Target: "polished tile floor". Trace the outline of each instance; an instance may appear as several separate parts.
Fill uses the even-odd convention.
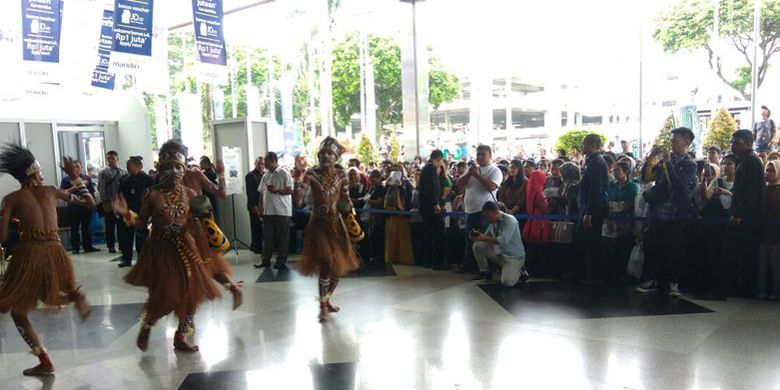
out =
[[[344,309],[325,325],[317,323],[316,280],[301,277],[294,271],[254,270],[254,256],[245,251],[237,258],[231,253],[237,279],[245,280],[245,304],[231,312],[229,299],[204,305],[197,314],[199,354],[175,353],[171,345],[176,320],[169,318],[153,329],[150,350],[142,354],[134,345],[146,291],[125,285],[120,279],[127,270],[118,269],[104,249],[101,253],[75,256],[74,263],[78,277],[93,306],[93,316],[82,325],[71,308],[48,316],[35,313],[32,317],[57,367],[57,375],[43,380],[21,376],[22,370],[35,364],[35,358],[28,354],[8,315],[0,315],[0,389],[388,389],[780,389],[780,304],[743,300],[708,302],[637,296],[623,288],[573,285],[552,281],[534,281],[526,288],[507,289],[471,282],[469,276],[405,266],[379,267],[343,280],[333,300]]]

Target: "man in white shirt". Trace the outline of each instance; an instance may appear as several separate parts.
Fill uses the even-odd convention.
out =
[[[473,251],[473,242],[470,237],[470,233],[473,229],[484,233],[487,224],[482,213],[482,207],[487,202],[496,200],[496,193],[504,177],[498,167],[492,163],[492,149],[487,145],[480,145],[477,149],[477,165],[470,167],[466,174],[461,177],[456,183],[460,190],[465,192],[464,201],[465,211],[467,215],[466,228],[466,252],[463,263],[460,267],[460,272],[469,272],[476,271],[476,262]]]
[[[262,178],[258,190],[260,194],[259,208],[263,214],[263,223],[264,245],[261,264],[254,267],[270,267],[270,261],[274,252],[279,252],[275,265],[276,269],[286,268],[286,263],[289,252],[290,221],[292,216],[292,197],[294,185],[291,175],[283,169],[279,168],[277,155],[270,151],[265,157],[265,166],[267,171]]]

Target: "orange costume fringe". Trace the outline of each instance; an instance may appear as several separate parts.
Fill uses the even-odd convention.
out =
[[[125,281],[131,285],[148,287],[149,294],[146,308],[147,316],[154,318],[160,318],[172,312],[180,318],[193,314],[198,305],[206,301],[222,297],[212,279],[215,272],[230,272],[230,269],[223,257],[215,255],[209,250],[207,239],[199,224],[191,219],[187,224],[177,228],[167,228],[160,231],[154,230],[144,244],[137,263],[125,277]]]
[[[300,258],[297,262],[297,267],[302,275],[319,275],[321,265],[325,264],[329,265],[331,275],[339,277],[355,270],[360,266],[360,262],[355,252],[342,217],[337,211],[333,211],[325,214],[315,212],[311,215],[304,240],[303,251]]]
[[[62,299],[63,295],[74,293],[77,288],[70,258],[61,244],[57,230],[44,231],[40,230],[20,231],[21,242],[14,247],[13,255],[6,271],[6,275],[0,291],[0,312],[4,313],[10,311],[18,313],[27,313],[37,307],[39,300],[46,306],[59,309],[63,303]]]
[[[360,261],[355,251],[342,216],[337,209],[337,204],[340,194],[337,189],[341,188],[339,181],[347,180],[345,174],[337,178],[335,183],[329,183],[323,178],[316,174],[308,173],[312,176],[311,187],[313,198],[312,212],[307,228],[304,240],[303,251],[300,258],[297,262],[297,267],[302,275],[319,275],[322,266],[326,264],[332,277],[340,277],[360,267]]]

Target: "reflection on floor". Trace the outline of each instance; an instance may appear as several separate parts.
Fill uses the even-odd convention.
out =
[[[771,302],[740,300],[709,302],[667,298],[660,295],[639,296],[621,287],[572,285],[556,282],[532,281],[526,289],[503,289],[496,285],[473,283],[468,275],[398,265],[377,267],[342,281],[332,301],[343,309],[326,324],[317,323],[317,279],[302,277],[292,268],[285,275],[275,270],[258,270],[251,267],[258,259],[252,253],[229,254],[235,280],[262,280],[244,285],[245,304],[236,311],[230,310],[230,295],[199,307],[195,339],[202,351],[194,354],[174,352],[171,344],[177,321],[169,315],[152,330],[149,351],[141,353],[135,346],[146,290],[127,286],[120,278],[129,271],[118,267],[105,252],[75,256],[75,271],[93,307],[93,316],[82,325],[71,307],[47,316],[34,312],[31,320],[44,339],[57,370],[56,377],[41,379],[22,377],[21,371],[37,363],[27,352],[8,315],[0,315],[0,390],[11,389],[286,389],[459,389],[765,389],[778,388],[780,377],[776,362],[780,352],[780,305]]]
[[[275,267],[264,267],[255,283],[280,282],[289,282],[296,278],[300,279],[305,278],[297,272],[294,261],[279,269]],[[366,263],[358,270],[346,276],[346,278],[363,277],[372,277],[395,276],[397,275],[392,265],[383,263]]]
[[[533,323],[541,321],[624,317],[631,316],[647,316],[677,314],[707,313],[712,311],[683,299],[672,298],[664,294],[635,294],[631,288],[620,285],[589,285],[560,282],[535,282],[521,288],[503,288],[498,284],[482,284],[478,286],[500,305],[515,316],[520,322]]]
[[[225,371],[205,373],[195,373],[187,376],[179,389],[185,390],[242,389],[253,387],[262,387],[263,379],[260,373],[249,371]],[[335,363],[331,364],[310,364],[312,387],[317,390],[351,390],[356,388],[356,363]],[[257,378],[259,383],[250,383],[250,378]],[[300,373],[305,376],[310,373]]]
[[[51,351],[79,348],[104,348],[109,346],[120,336],[137,323],[143,311],[143,304],[120,304],[108,306],[92,306],[90,318],[82,323],[76,311],[69,308],[46,315],[40,311],[31,312],[29,317],[46,348]],[[0,321],[0,353],[17,352],[25,352],[30,349],[19,336],[9,316],[1,316]]]

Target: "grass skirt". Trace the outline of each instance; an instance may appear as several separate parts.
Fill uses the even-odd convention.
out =
[[[62,303],[61,295],[73,293],[76,289],[76,285],[71,261],[59,240],[27,240],[15,245],[13,255],[6,271],[5,279],[0,288],[0,312],[4,313],[10,311],[18,313],[27,313],[37,307],[39,300],[47,307],[60,308]]]
[[[355,251],[342,218],[338,215],[322,215],[312,214],[305,235],[302,255],[296,264],[301,274],[306,275],[319,275],[322,268],[330,269],[330,276],[340,277],[360,267],[360,261]]]
[[[137,263],[125,277],[125,281],[131,285],[147,287],[149,295],[146,307],[147,318],[157,319],[173,312],[180,318],[194,314],[198,304],[221,297],[218,287],[212,282],[213,272],[209,262],[213,257],[209,250],[204,251],[196,242],[195,236],[199,236],[199,226],[190,222],[180,233],[154,232],[145,242]]]

